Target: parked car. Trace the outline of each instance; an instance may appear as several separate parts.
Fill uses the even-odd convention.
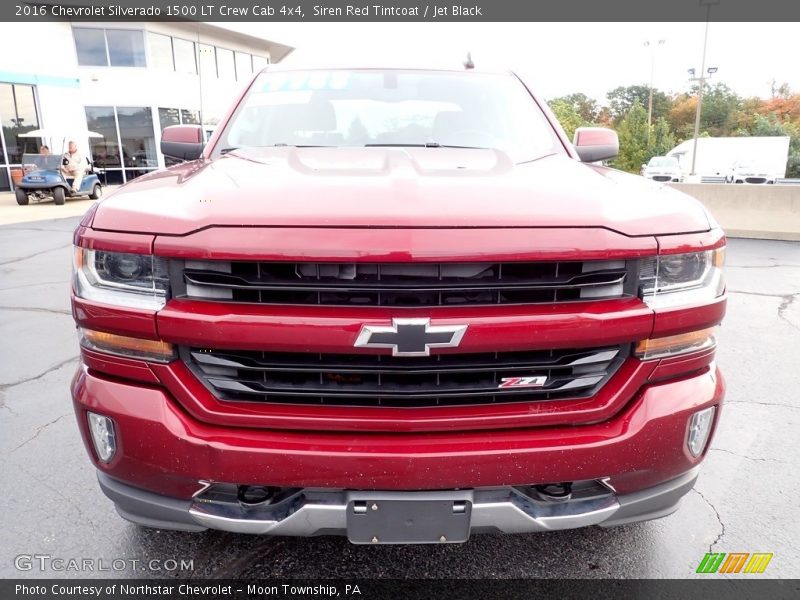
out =
[[[721,415],[725,384],[716,363],[714,329],[725,313],[724,232],[698,201],[676,190],[595,163],[617,155],[617,135],[606,128],[579,128],[571,144],[551,113],[513,73],[457,68],[386,68],[294,70],[277,64],[257,74],[208,146],[201,126],[171,126],[162,132],[162,154],[187,162],[137,178],[89,210],[76,230],[72,302],[82,357],[71,387],[77,421],[103,491],[125,519],[152,528],[303,536],[344,534],[355,544],[464,542],[472,532],[529,532],[623,524],[670,515],[695,482]]]
[[[776,175],[770,174],[767,168],[750,161],[741,161],[733,164],[726,178],[726,183],[745,184],[774,184],[776,180]]]
[[[683,182],[683,175],[680,164],[677,158],[666,156],[658,156],[652,157],[646,165],[642,165],[642,175],[646,178],[662,182]]]

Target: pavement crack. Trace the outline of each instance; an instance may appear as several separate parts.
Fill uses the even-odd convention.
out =
[[[720,532],[711,544],[710,544],[708,549],[709,553],[713,552],[714,546],[718,544],[721,540],[725,533],[726,528],[717,509],[697,488],[693,488],[692,492],[693,491],[699,495],[702,499],[713,511],[719,524],[720,528]]]
[[[782,299],[786,297],[786,294],[769,293],[759,292],[755,292],[742,290],[738,290],[728,289],[726,293],[733,294],[749,295],[752,296],[765,297]]]
[[[779,407],[791,409],[800,409],[800,406],[796,406],[782,403],[766,402],[747,400],[749,401],[739,400],[725,400],[725,404],[738,404],[759,405],[773,407]]]
[[[773,462],[787,464],[786,462],[778,459],[758,457],[753,457],[737,453],[730,450],[725,449],[721,448],[709,448],[710,451],[726,453],[737,457],[752,461],[767,462]]]
[[[73,413],[67,413],[62,415],[43,425],[37,427],[34,431],[33,435],[27,439],[22,442],[10,451],[9,454],[12,454],[22,447],[35,439],[46,429],[52,425],[56,423],[62,419],[71,415]]]
[[[767,265],[725,265],[726,269],[730,268],[753,269],[781,268],[796,268],[800,267],[800,265],[794,264],[788,264],[774,263]]]
[[[50,373],[57,370],[66,365],[79,359],[79,356],[74,356],[53,365],[44,371],[36,375],[9,383],[0,383],[0,392],[35,380],[45,376]]]
[[[30,259],[40,255],[71,247],[73,245],[70,243],[68,244],[63,244],[56,247],[51,248],[39,251],[25,256],[12,259],[6,261],[0,262],[0,266],[6,265]]]
[[[6,306],[0,305],[0,310],[20,311],[27,312],[39,312],[53,314],[63,315],[68,316],[72,316],[71,311],[65,310],[50,309],[41,307],[30,307],[10,306]]]
[[[778,314],[780,318],[795,329],[800,330],[800,326],[799,326],[793,322],[786,316],[786,312],[793,303],[797,294],[790,294],[782,297],[782,301],[778,308]]]
[[[0,288],[0,292],[6,291],[10,291],[28,288],[33,287],[40,287],[50,285],[64,285],[66,286],[69,282],[63,279],[58,281],[52,281],[32,283]]]

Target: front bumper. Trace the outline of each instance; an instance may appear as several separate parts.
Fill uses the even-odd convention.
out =
[[[86,446],[98,469],[113,479],[142,490],[187,501],[200,490],[200,481],[293,488],[337,490],[414,491],[488,488],[608,479],[619,495],[629,495],[676,478],[698,466],[703,457],[693,457],[685,447],[690,416],[705,407],[721,405],[724,395],[724,382],[713,363],[693,375],[644,386],[625,407],[610,419],[578,426],[549,426],[483,431],[395,433],[389,432],[331,432],[276,430],[212,425],[195,420],[161,387],[124,382],[81,367],[72,383],[77,420]],[[109,464],[97,461],[89,435],[86,411],[94,411],[114,420],[118,449]],[[716,410],[715,423],[722,411]]]
[[[374,497],[376,502],[391,500],[432,501],[450,499],[471,504],[469,532],[489,532],[518,533],[552,531],[596,525],[607,527],[663,517],[675,511],[681,498],[694,486],[699,470],[697,466],[678,477],[653,487],[629,494],[619,495],[608,489],[603,493],[588,491],[584,495],[564,501],[547,501],[530,493],[530,488],[506,487],[502,488],[430,492],[375,492],[365,497]],[[190,500],[180,500],[159,495],[132,487],[98,472],[100,488],[114,503],[119,514],[126,519],[143,526],[199,532],[207,528],[237,533],[297,536],[348,534],[347,515],[353,497],[364,498],[366,494],[347,491],[299,490],[281,501],[263,506],[245,506],[240,503],[204,500],[202,493]],[[433,535],[429,542],[449,541]]]

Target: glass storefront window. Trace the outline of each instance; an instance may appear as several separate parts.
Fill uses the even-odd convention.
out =
[[[202,77],[211,78],[217,78],[217,73],[215,51],[215,47],[210,45],[202,44],[198,44],[199,54],[200,73]]]
[[[149,33],[150,50],[151,62],[152,66],[158,69],[172,71],[176,70],[173,56],[172,39],[170,36],[152,33]]]
[[[39,123],[35,103],[33,86],[14,84],[0,84],[0,119],[2,123],[2,132],[6,148],[6,154],[3,158],[2,163],[13,164],[19,164],[23,153],[26,149],[31,152],[37,152],[40,141],[34,138],[20,138],[19,135],[39,128]]]
[[[137,177],[158,166],[151,109],[147,107],[117,107],[117,113],[123,153],[125,157],[126,173],[127,180]]]
[[[175,108],[164,108],[162,107],[158,109],[159,113],[159,122],[161,131],[163,131],[166,127],[180,124],[180,110]]]
[[[193,74],[197,74],[197,67],[195,53],[195,46],[194,42],[189,41],[177,38],[173,38],[173,47],[176,72]]]
[[[14,124],[11,120],[16,114],[13,95],[13,88],[11,84],[0,84],[0,119],[2,123],[2,129],[3,137],[7,139],[12,133]],[[7,164],[5,153],[0,150],[0,164]]]
[[[86,107],[85,110],[88,129],[102,134],[104,138],[93,138],[89,140],[95,166],[101,171],[101,181],[104,174],[109,184],[116,182],[117,175],[111,175],[111,170],[117,169],[120,184],[122,180],[120,169],[122,165],[119,149],[119,141],[117,136],[116,121],[113,107]]]
[[[200,124],[199,111],[183,109],[181,112],[183,124]]]
[[[108,66],[108,60],[104,30],[97,28],[74,28],[73,31],[79,65],[84,66]]]
[[[236,80],[234,57],[233,51],[221,48],[216,48],[218,74],[220,79],[229,80]]]
[[[238,81],[245,81],[250,79],[253,71],[252,66],[252,58],[250,54],[239,52],[235,53],[236,72]]]
[[[145,67],[145,62],[143,32],[139,30],[129,30],[107,29],[106,32],[110,62],[111,66],[136,67]]]

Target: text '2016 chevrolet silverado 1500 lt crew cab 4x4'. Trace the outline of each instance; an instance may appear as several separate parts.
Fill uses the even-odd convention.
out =
[[[163,154],[188,161],[130,182],[88,212],[75,232],[73,306],[83,358],[71,388],[80,429],[103,490],[124,518],[147,527],[286,535],[345,534],[354,543],[461,543],[473,532],[530,532],[627,523],[669,515],[693,485],[720,415],[725,386],[715,363],[714,327],[723,319],[726,301],[723,275],[724,233],[697,201],[671,188],[597,164],[617,154],[617,134],[602,128],[580,128],[571,144],[547,108],[514,73],[464,70],[362,68],[293,70],[277,66],[257,74],[206,145],[199,127],[177,126],[162,133]]]

